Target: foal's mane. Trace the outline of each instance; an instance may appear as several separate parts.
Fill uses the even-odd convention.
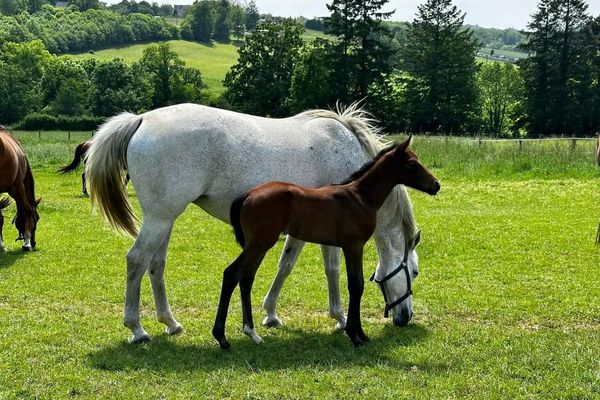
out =
[[[392,148],[388,147],[390,143],[383,136],[380,129],[375,125],[376,121],[369,113],[360,106],[358,101],[345,108],[338,103],[335,112],[330,110],[310,110],[298,115],[309,117],[314,119],[319,118],[327,118],[336,120],[352,133],[353,133],[359,142],[365,155],[373,159],[384,154]],[[412,239],[416,234],[418,230],[414,216],[411,203],[406,188],[402,185],[397,185],[390,195],[387,201],[391,201],[395,210],[395,216],[401,220],[407,240]],[[358,171],[352,175],[355,175],[369,164],[368,162]]]
[[[358,179],[364,175],[385,155],[396,148],[396,143],[383,149],[372,159],[366,163],[358,170],[353,173],[347,178],[339,184],[342,185],[347,184],[353,181]]]

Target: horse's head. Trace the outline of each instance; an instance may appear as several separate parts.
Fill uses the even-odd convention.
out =
[[[418,257],[416,248],[420,242],[420,230],[412,239],[405,242],[402,260],[399,265],[389,266],[383,269],[381,263],[378,267],[375,274],[371,277],[379,286],[381,290],[386,304],[385,306],[384,317],[388,317],[389,311],[392,311],[393,322],[397,326],[401,327],[406,326],[413,316],[412,289],[414,279],[418,276],[419,272],[418,265]]]
[[[18,210],[13,222],[19,233],[17,240],[23,240],[24,242],[22,247],[23,251],[29,251],[36,247],[36,240],[35,238],[37,226],[39,219],[38,207],[41,201],[39,197],[29,209],[25,210]]]
[[[427,169],[419,160],[416,154],[409,148],[412,141],[412,134],[408,139],[397,145],[393,151],[393,155],[395,163],[395,170],[398,174],[399,183],[427,193],[434,196],[440,190],[441,186],[438,180]]]

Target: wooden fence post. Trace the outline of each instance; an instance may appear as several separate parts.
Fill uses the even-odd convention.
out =
[[[574,137],[571,142],[572,142],[571,145],[571,150],[575,150],[576,148],[576,140]]]
[[[68,141],[70,141],[71,137],[71,133],[69,129],[68,134]]]

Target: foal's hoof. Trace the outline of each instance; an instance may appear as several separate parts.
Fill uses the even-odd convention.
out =
[[[26,245],[22,246],[22,248],[21,248],[23,252],[30,252],[32,251],[32,247],[30,246],[24,246]]]
[[[173,327],[171,327],[167,326],[165,329],[165,333],[170,336],[175,336],[183,334],[185,331],[185,330],[182,325],[177,325]]]
[[[151,338],[149,334],[145,333],[137,337],[136,336],[132,336],[130,340],[130,343],[134,344],[138,344],[147,343],[151,341]]]
[[[262,325],[268,328],[277,328],[282,326],[283,325],[281,320],[276,316],[275,317],[271,317],[267,316],[268,317],[265,317],[262,323]]]
[[[228,341],[224,338],[220,339],[216,339],[219,344],[219,345],[222,350],[226,350],[230,349],[231,346]]]

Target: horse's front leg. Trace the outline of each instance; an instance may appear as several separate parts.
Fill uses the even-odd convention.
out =
[[[2,213],[2,209],[0,209],[0,253],[6,251],[6,247],[4,246],[3,237],[3,231],[4,217]],[[0,199],[1,202],[3,200],[1,199]]]
[[[167,299],[166,290],[164,279],[164,274],[166,263],[166,257],[167,249],[170,237],[170,233],[169,233],[153,258],[150,265],[149,272],[152,287],[155,300],[157,320],[166,325],[165,332],[169,335],[175,335],[183,333],[184,329],[174,318]]]
[[[336,329],[341,330],[346,328],[346,320],[341,303],[341,298],[339,285],[340,275],[340,249],[336,247],[322,245],[321,247],[328,285],[329,301],[329,313],[332,318],[338,321]]]
[[[277,302],[283,285],[285,281],[291,272],[303,247],[305,242],[288,235],[284,245],[284,249],[281,254],[278,264],[278,270],[269,290],[263,301],[263,307],[267,314],[263,321],[263,325],[270,327],[275,327],[283,325],[278,317],[276,311]]]
[[[82,180],[82,194],[86,196],[88,196],[86,181],[86,175],[85,171],[84,171],[81,176]]]
[[[355,346],[359,346],[364,344],[369,341],[362,328],[360,316],[360,310],[361,300],[364,289],[364,282],[362,261],[364,244],[356,244],[352,246],[343,248],[346,264],[348,280],[349,302],[348,316],[345,331]]]
[[[156,219],[151,216],[146,215],[138,237],[127,255],[127,283],[125,300],[124,319],[124,325],[132,331],[133,335],[131,339],[131,343],[138,343],[145,342],[150,340],[150,335],[144,330],[140,321],[139,313],[140,293],[141,280],[144,274],[148,269],[157,250],[167,238],[172,228],[173,222]]]

